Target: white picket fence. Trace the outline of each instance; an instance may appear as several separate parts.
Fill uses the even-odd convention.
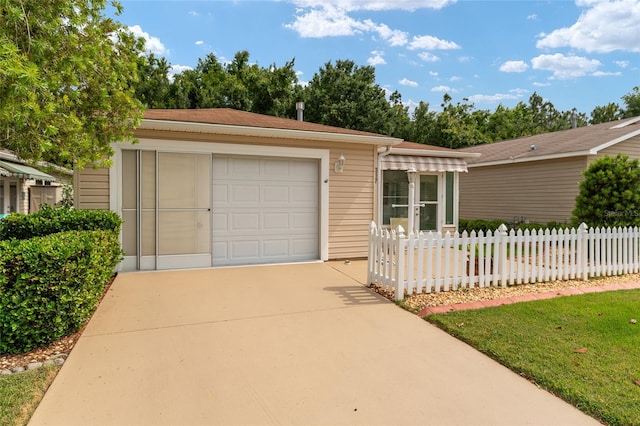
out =
[[[508,231],[505,225],[493,232],[450,233],[424,232],[406,235],[400,226],[397,231],[379,228],[372,222],[370,231],[368,261],[368,283],[394,291],[396,300],[400,300],[406,295],[492,286],[503,286],[573,279],[587,280],[592,277],[638,273],[640,269],[640,232],[638,228],[588,228],[584,223],[576,229]]]

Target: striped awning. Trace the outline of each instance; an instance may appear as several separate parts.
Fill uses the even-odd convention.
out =
[[[48,174],[34,168],[25,165],[13,163],[5,161],[0,161],[0,176],[15,177],[19,179],[34,179],[46,181],[55,181],[56,179]]]
[[[455,158],[397,155],[391,154],[382,158],[382,170],[408,170],[413,167],[417,172],[468,172],[466,163],[463,159]]]

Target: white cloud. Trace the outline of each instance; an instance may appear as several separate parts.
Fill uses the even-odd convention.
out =
[[[169,51],[160,40],[158,37],[151,36],[150,34],[142,30],[141,26],[138,25],[128,26],[129,31],[134,34],[138,38],[143,38],[145,41],[145,50],[150,53],[157,55],[165,55],[169,53]]]
[[[581,77],[595,72],[602,64],[600,61],[583,57],[571,55],[567,56],[558,53],[551,55],[539,55],[531,60],[533,69],[549,71],[553,72],[553,78],[558,79],[568,79]]]
[[[518,73],[526,71],[530,66],[524,61],[519,60],[517,61],[507,61],[500,66],[499,70],[503,72],[507,72],[511,73],[513,72]]]
[[[592,76],[599,77],[614,76],[618,76],[622,75],[622,73],[618,71],[619,72],[611,72],[597,71],[593,73]]]
[[[325,4],[322,8],[310,10],[303,14],[297,16],[295,21],[291,24],[284,25],[285,27],[295,30],[302,38],[319,38],[333,36],[350,36],[358,33],[362,33],[367,26],[363,23],[355,20],[349,16],[344,9],[334,7],[329,4]]]
[[[418,56],[419,58],[426,62],[436,62],[440,60],[440,58],[439,57],[428,52],[422,52],[418,54]]]
[[[187,13],[191,16],[195,16],[195,17],[199,16],[199,13],[193,10],[191,10]]]
[[[454,93],[458,91],[448,86],[442,85],[440,86],[432,87],[431,92],[450,92]]]
[[[410,80],[406,78],[404,78],[398,82],[400,83],[398,84],[405,86],[414,87],[418,87],[419,85],[417,82]]]
[[[204,44],[204,41],[200,40],[196,41],[195,44],[199,46]]]
[[[392,46],[402,46],[406,44],[408,40],[408,33],[398,30],[394,30],[390,28],[385,24],[381,24],[377,25],[369,20],[363,21],[370,29],[370,31],[376,32],[380,37],[386,41]]]
[[[436,77],[440,74],[437,72],[433,71],[429,71],[429,75],[433,77]]]
[[[621,68],[627,68],[629,66],[630,62],[628,60],[625,60],[621,61],[615,61],[614,63]]]
[[[171,82],[174,78],[176,74],[179,74],[185,71],[194,69],[190,66],[182,65],[172,65],[169,69],[168,73],[168,77]]]
[[[383,59],[384,52],[382,51],[373,51],[370,53],[374,56],[368,58],[367,61],[368,64],[373,66],[378,65],[386,64],[386,62],[384,58]]]
[[[486,102],[487,103],[495,103],[500,102],[506,100],[516,100],[522,98],[522,95],[515,93],[506,93],[508,94],[500,93],[495,94],[491,95],[478,94],[474,95],[468,97],[468,100],[474,103]]]
[[[462,80],[462,77],[457,76],[453,76],[449,78],[449,81],[453,82]]]
[[[545,82],[532,82],[533,86],[538,87],[546,87],[551,86],[551,83]]]
[[[408,49],[413,50],[419,49],[424,50],[443,50],[460,49],[460,46],[454,42],[443,40],[433,36],[427,35],[421,36],[414,36],[412,42],[408,45]]]
[[[469,56],[462,56],[458,58],[458,61],[462,63],[466,63],[470,62],[473,58]]]
[[[572,26],[557,29],[548,34],[540,34],[541,39],[535,44],[539,48],[551,48],[568,47],[593,52],[605,53],[618,50],[634,52],[640,52],[640,0],[618,0],[608,1],[586,0],[577,0],[576,5],[587,8]]]
[[[529,20],[537,20],[538,18],[539,17],[535,14],[530,14],[532,15],[528,15],[526,19]]]
[[[338,6],[348,11],[367,10],[373,11],[394,10],[407,10],[411,11],[419,9],[440,9],[448,5],[456,2],[456,0],[294,0],[294,3],[302,7],[321,7],[327,5]]]

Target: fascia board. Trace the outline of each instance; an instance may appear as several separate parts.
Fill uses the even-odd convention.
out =
[[[479,163],[475,163],[467,164],[468,168],[493,166],[509,164],[513,164],[547,160],[567,158],[584,156],[593,155],[591,151],[582,151],[578,152],[574,152],[557,154],[553,154],[528,158],[518,158],[503,160],[491,161]]]
[[[383,136],[371,136],[300,130],[281,129],[271,128],[216,124],[185,122],[162,120],[155,120],[143,119],[141,124],[137,129],[191,132],[239,136],[244,136],[270,138],[315,140],[319,141],[353,143],[382,146],[400,144],[403,140],[401,139]]]

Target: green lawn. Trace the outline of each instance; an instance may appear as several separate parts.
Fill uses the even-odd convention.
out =
[[[520,303],[491,308],[430,315],[424,318],[437,325],[508,367],[571,403],[584,412],[610,425],[640,425],[640,290],[630,290],[565,297],[533,302]]]
[[[58,369],[55,365],[21,373],[0,377],[0,425],[4,426],[25,425],[42,398],[46,390],[54,379]]]

